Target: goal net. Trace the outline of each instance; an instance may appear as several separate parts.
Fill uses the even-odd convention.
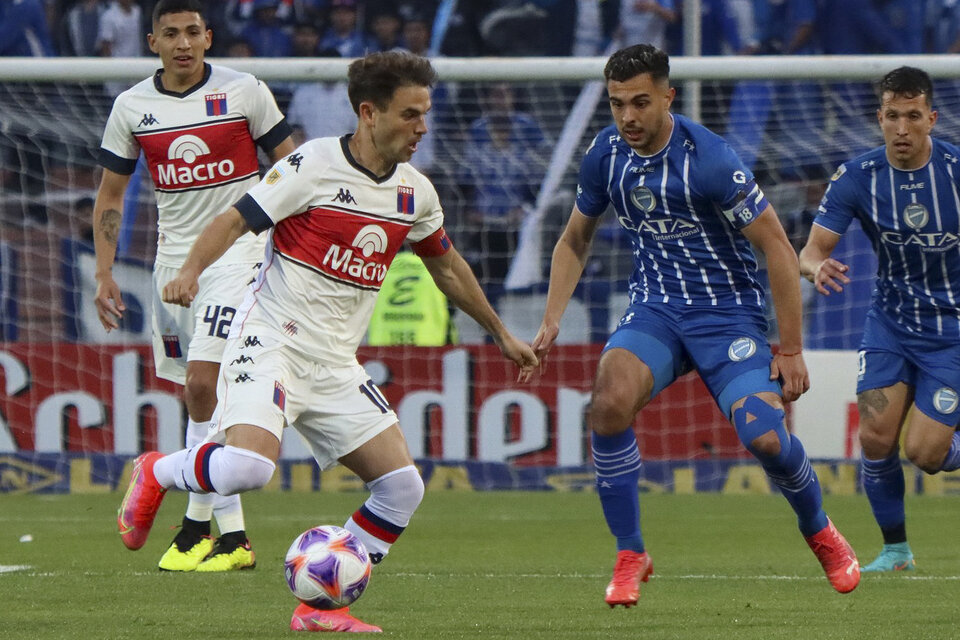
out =
[[[181,447],[183,414],[178,387],[154,377],[150,349],[150,273],[156,245],[156,209],[150,175],[138,169],[127,193],[116,274],[128,307],[122,330],[105,333],[92,306],[95,287],[90,213],[99,178],[97,150],[116,87],[152,75],[155,60],[0,59],[0,357],[5,383],[0,419],[0,491],[100,491],[114,489],[131,457],[146,449],[172,450]],[[428,134],[413,162],[437,185],[451,238],[476,271],[488,296],[512,331],[525,341],[534,338],[544,306],[550,254],[573,203],[580,157],[596,133],[610,122],[599,57],[564,59],[437,59],[441,82],[434,92]],[[432,487],[575,488],[592,486],[585,412],[600,348],[626,307],[626,283],[632,270],[632,249],[609,212],[602,222],[582,280],[566,312],[558,344],[539,378],[526,387],[514,383],[515,373],[472,319],[454,313],[456,343],[445,347],[363,346],[359,358],[398,413],[412,450]],[[960,140],[960,69],[945,56],[878,58],[675,58],[671,77],[679,92],[674,110],[692,115],[726,138],[755,173],[797,248],[801,247],[824,189],[837,165],[881,143],[871,82],[898,65],[915,64],[936,77],[935,106],[941,115],[934,134],[949,140]],[[876,268],[869,244],[858,230],[850,230],[834,255],[851,265],[854,282],[843,295],[822,298],[805,286],[805,337],[814,389],[791,409],[790,420],[814,458],[832,462],[856,457],[855,354]],[[694,374],[677,381],[641,413],[635,424],[645,462],[644,481],[653,490],[768,491],[769,487]],[[343,83],[347,60],[214,60],[255,74],[270,85],[300,138],[347,133],[353,122]],[[318,475],[298,437],[286,437],[276,488],[356,487],[342,471]],[[853,491],[854,475],[834,468],[823,485]],[[770,337],[777,342],[772,311]]]

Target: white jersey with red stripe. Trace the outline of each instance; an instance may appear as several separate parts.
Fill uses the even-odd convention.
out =
[[[344,365],[356,360],[356,350],[366,332],[377,296],[388,267],[406,239],[419,255],[440,255],[451,247],[442,229],[443,214],[435,188],[426,177],[404,162],[385,175],[377,177],[354,160],[347,143],[350,137],[313,139],[273,166],[265,178],[236,205],[252,230],[258,233],[270,228],[266,261],[232,324],[231,337],[250,334],[251,327],[272,327],[293,348],[322,363]]]
[[[256,145],[269,152],[290,135],[290,130],[269,89],[252,75],[206,63],[203,80],[185,92],[172,92],[163,88],[160,71],[117,96],[105,129],[101,149],[101,164],[112,171],[128,175],[133,173],[141,148],[154,183],[158,208],[158,237],[157,264],[178,268],[182,264],[195,240],[213,217],[229,209],[260,178]],[[251,235],[240,240],[219,260],[218,264],[258,261],[263,258],[263,241]]]

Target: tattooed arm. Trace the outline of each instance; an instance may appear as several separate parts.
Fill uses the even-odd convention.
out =
[[[123,207],[123,198],[130,176],[116,173],[108,169],[103,169],[103,174],[97,194],[93,216],[93,232],[96,257],[96,275],[97,287],[95,303],[100,321],[108,332],[119,327],[118,321],[125,309],[119,287],[112,276],[112,266],[115,259]]]

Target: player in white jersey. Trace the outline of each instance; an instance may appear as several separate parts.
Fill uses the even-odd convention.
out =
[[[161,302],[160,286],[176,274],[196,238],[215,215],[221,212],[259,181],[257,145],[275,161],[294,150],[289,128],[269,89],[253,76],[203,62],[212,37],[196,0],[163,0],[156,5],[148,44],[161,58],[162,69],[116,98],[102,141],[101,162],[104,168],[94,213],[98,289],[95,302],[101,322],[107,331],[118,328],[125,309],[121,291],[111,274],[125,190],[142,150],[154,181],[158,208],[158,249],[154,267],[153,344],[156,375],[183,385],[188,418],[186,441],[189,447],[205,439],[216,403],[217,374],[231,321],[263,258],[264,243],[252,236],[239,242],[203,275],[197,301],[191,310]],[[163,571],[220,571],[252,567],[256,562],[247,538],[240,498],[191,494],[182,527],[158,564]],[[215,542],[210,535],[210,518],[215,513],[221,535]]]
[[[441,291],[491,333],[506,358],[520,367],[518,380],[527,381],[538,361],[531,348],[515,338],[504,326],[485,297],[468,264],[453,247],[444,231],[442,212],[435,189],[424,176],[407,164],[427,130],[425,120],[436,75],[428,60],[405,52],[374,53],[349,65],[349,97],[359,120],[354,135],[309,141],[279,163],[231,209],[215,219],[199,237],[177,277],[164,287],[164,300],[188,305],[196,299],[199,276],[241,236],[270,229],[267,259],[234,322],[219,381],[220,410],[216,432],[206,443],[165,456],[154,451],[140,456],[118,518],[130,528],[121,533],[130,549],[143,545],[167,488],[232,494],[264,486],[274,473],[284,426],[294,426],[306,440],[322,469],[341,463],[361,477],[372,494],[344,525],[363,541],[375,563],[380,562],[407,525],[423,496],[423,485],[392,409],[356,359],[356,349],[368,325],[377,293],[392,259],[406,239],[421,258]],[[380,631],[350,616],[346,610],[320,611],[300,604],[289,623],[294,630]]]

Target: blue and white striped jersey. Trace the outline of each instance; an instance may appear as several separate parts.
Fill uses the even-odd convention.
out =
[[[952,339],[960,338],[960,311],[957,300],[960,290],[960,166],[960,147],[933,138],[933,148],[930,161],[921,169],[910,171],[895,170],[886,159],[885,147],[879,147],[840,166],[834,175],[821,203],[815,223],[838,234],[844,233],[853,218],[858,218],[879,257],[878,275],[873,304],[889,318],[909,331]]]
[[[642,303],[699,306],[737,305],[754,310],[764,308],[764,291],[757,278],[757,261],[748,240],[738,231],[756,219],[769,204],[752,175],[722,138],[683,116],[673,115],[673,134],[664,149],[649,157],[640,155],[621,139],[615,125],[603,129],[593,141],[581,164],[576,203],[583,215],[598,217],[612,203],[621,227],[633,243],[636,266],[630,281],[631,304]]]

